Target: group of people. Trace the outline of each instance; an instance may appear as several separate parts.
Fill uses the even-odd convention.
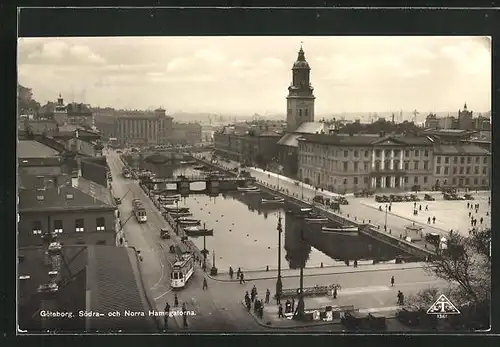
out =
[[[267,303],[269,303],[270,292],[268,288],[266,291],[266,299],[265,303],[263,299],[259,300],[257,296],[258,294],[256,286],[254,285],[251,290],[251,294],[249,295],[248,291],[246,291],[244,299],[247,310],[250,311],[253,304],[254,310],[254,311],[262,320],[263,314],[264,304]]]
[[[244,275],[241,269],[242,268],[238,268],[236,275],[238,280],[240,284],[246,283],[244,279]],[[230,268],[229,266],[229,275],[231,280],[233,279],[234,275],[234,271],[231,266]]]
[[[164,331],[168,331],[168,320],[170,315],[170,311],[171,307],[168,301],[167,300],[164,310]],[[186,303],[184,302],[181,307],[183,320],[183,327],[186,328],[188,327],[186,310],[187,312]],[[179,306],[179,302],[176,292],[174,295],[174,307],[178,307]]]
[[[476,214],[479,212],[480,205],[479,203],[473,204],[468,202],[467,204],[467,208],[471,210],[474,210]],[[469,211],[468,216],[470,217],[470,221],[471,227],[476,227],[477,225],[478,220],[472,215],[472,211]],[[484,220],[482,216],[479,221],[481,225],[482,223],[483,225]],[[489,198],[488,203],[489,206],[491,202],[490,199],[492,198]],[[488,211],[487,214],[488,215],[489,215]],[[468,232],[471,233],[471,231]]]

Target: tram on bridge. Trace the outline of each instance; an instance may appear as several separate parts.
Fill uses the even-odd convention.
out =
[[[133,212],[136,218],[139,223],[146,223],[147,221],[147,214],[142,202],[139,198],[135,198],[132,202],[133,208]]]

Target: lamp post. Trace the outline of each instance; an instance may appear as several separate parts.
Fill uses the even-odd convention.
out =
[[[387,220],[388,210],[388,206],[386,203],[385,208],[385,218],[384,227],[384,231],[387,231]]]
[[[281,212],[279,212],[278,219],[277,232],[278,230],[278,269],[276,287],[276,297],[277,303],[280,303],[280,301],[283,285],[282,287],[281,268],[281,237],[282,229],[281,216]]]
[[[300,320],[304,317],[305,306],[303,294],[303,272],[304,264],[301,263],[300,270],[299,292],[299,296],[297,306],[297,319]],[[302,244],[304,241],[304,220],[302,219],[301,225],[301,229],[300,234]]]

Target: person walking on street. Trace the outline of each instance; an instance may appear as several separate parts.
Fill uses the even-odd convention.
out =
[[[278,311],[278,318],[282,318],[284,317],[283,312],[283,308],[282,304],[279,304]]]
[[[291,305],[291,312],[292,314],[295,310],[295,302],[294,298],[292,298]]]
[[[240,279],[242,271],[241,272],[240,266],[237,271],[237,278]]]
[[[179,304],[177,295],[175,292],[174,297],[174,307],[178,307]]]
[[[189,327],[188,326],[187,320],[186,305],[184,302],[182,305],[183,327],[185,328]]]
[[[229,274],[231,281],[233,279],[233,275],[234,273],[232,267],[230,267],[229,270]]]
[[[265,303],[268,304],[270,299],[270,290],[268,289],[266,290],[265,299]]]
[[[208,288],[208,286],[206,278],[204,278],[203,281],[203,290],[209,289]]]
[[[394,285],[394,281],[395,282],[394,276],[392,276],[391,279],[391,287],[395,286]]]
[[[168,302],[167,302],[164,309],[164,331],[167,331],[168,329],[168,320],[170,312],[170,306]]]
[[[246,283],[244,279],[244,275],[242,271],[240,274],[240,284],[245,283]]]

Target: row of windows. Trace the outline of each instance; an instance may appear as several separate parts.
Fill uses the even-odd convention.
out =
[[[308,165],[320,165],[329,169],[333,170],[337,169],[340,162],[333,160],[329,160],[323,159],[319,157],[301,157],[301,163]],[[375,163],[375,171],[386,170],[398,170],[402,169],[400,160],[394,160],[391,167],[391,161],[389,160],[384,161],[383,166],[381,161],[377,160]],[[420,165],[420,161],[414,160],[411,168],[414,170],[420,170],[422,166],[424,170],[429,170],[429,160],[423,161],[423,166]],[[341,167],[344,172],[349,171],[349,161],[343,161]],[[361,166],[360,166],[358,162],[352,162],[352,167],[353,171],[357,172]],[[370,170],[370,162],[365,161],[362,166],[365,172]],[[404,170],[410,170],[410,161],[404,161]]]
[[[306,145],[300,149],[306,152],[320,153],[323,152],[323,154],[333,156],[339,156],[343,152],[343,157],[348,157],[350,152],[353,152],[353,156],[357,158],[363,156],[366,158],[370,157],[371,150],[346,150],[332,149],[328,150],[325,146],[321,152],[319,145]],[[400,157],[402,150],[396,149],[395,150],[387,149],[386,150],[376,149],[374,152],[376,158],[383,156],[386,157]],[[429,157],[429,150],[414,150],[412,151],[408,150],[404,150],[404,156],[409,157],[411,152],[413,152],[414,156],[419,156],[422,151],[424,157]]]
[[[443,157],[439,156],[437,157],[436,158],[436,164],[441,164],[443,160],[445,164],[449,164],[450,159],[451,158],[447,156]],[[468,156],[470,157],[460,157],[460,164],[465,164],[465,161],[467,161],[467,164],[472,164],[472,157]],[[479,164],[481,160],[480,156],[476,156],[475,159],[475,164]],[[483,160],[482,159],[483,164],[488,164],[488,157],[484,155]],[[456,157],[453,157],[453,163],[456,164],[458,163],[458,157],[454,156]]]
[[[452,170],[453,174],[458,174],[456,173],[463,174],[471,174],[471,167],[469,166],[467,167],[462,167],[456,168],[458,167],[453,167]],[[436,169],[435,173],[438,174],[442,174],[447,175],[451,172],[450,171],[448,166],[442,168],[441,166],[437,166]],[[479,166],[475,166],[474,169],[474,174],[477,175],[481,172]],[[482,167],[482,174],[485,175],[487,174],[487,167]]]
[[[38,235],[42,234],[42,225],[41,221],[33,221],[32,229],[33,235]],[[76,219],[74,224],[75,232],[84,232],[85,228],[84,223],[84,219]],[[54,224],[53,231],[55,233],[62,233],[64,230],[63,220],[54,220]],[[97,217],[96,220],[96,231],[105,231],[105,217]]]

